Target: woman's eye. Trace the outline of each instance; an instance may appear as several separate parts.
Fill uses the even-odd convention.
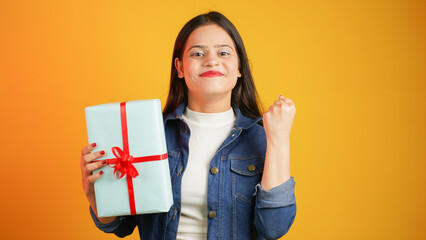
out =
[[[223,52],[219,52],[220,57],[221,56],[225,56],[230,55],[230,53],[225,51],[221,51]]]
[[[192,53],[191,56],[203,56],[203,53],[199,52],[194,52],[196,53]]]

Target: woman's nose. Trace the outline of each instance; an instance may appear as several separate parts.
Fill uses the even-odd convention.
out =
[[[216,56],[213,54],[208,54],[206,58],[205,59],[205,66],[214,66],[218,65],[218,60],[217,56]]]

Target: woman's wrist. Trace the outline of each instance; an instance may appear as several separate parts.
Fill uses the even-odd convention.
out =
[[[275,148],[278,147],[286,146],[290,146],[290,137],[288,136],[276,136],[270,137],[266,136],[267,144],[267,146]]]
[[[98,217],[98,220],[103,224],[108,224],[112,222],[117,218],[115,217]]]

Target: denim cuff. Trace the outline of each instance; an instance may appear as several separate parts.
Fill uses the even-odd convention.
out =
[[[116,217],[116,219],[110,223],[105,224],[101,223],[92,209],[89,205],[90,213],[95,224],[98,228],[106,233],[113,233],[117,228],[121,222],[121,217]]]
[[[264,208],[276,208],[283,207],[295,204],[294,186],[295,186],[294,178],[290,177],[287,181],[278,186],[271,189],[267,191],[262,188],[260,183],[257,184],[255,192],[253,195],[257,195],[257,201],[256,205],[259,209]]]

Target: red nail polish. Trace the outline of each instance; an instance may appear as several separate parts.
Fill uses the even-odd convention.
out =
[[[91,145],[92,147],[96,147],[96,143],[92,143]]]
[[[100,175],[101,175],[105,172],[102,171],[100,171]]]
[[[99,154],[104,155],[105,153],[105,151],[103,150],[99,152],[101,153]]]
[[[107,162],[107,160],[103,160],[102,163],[102,164],[106,164]]]

